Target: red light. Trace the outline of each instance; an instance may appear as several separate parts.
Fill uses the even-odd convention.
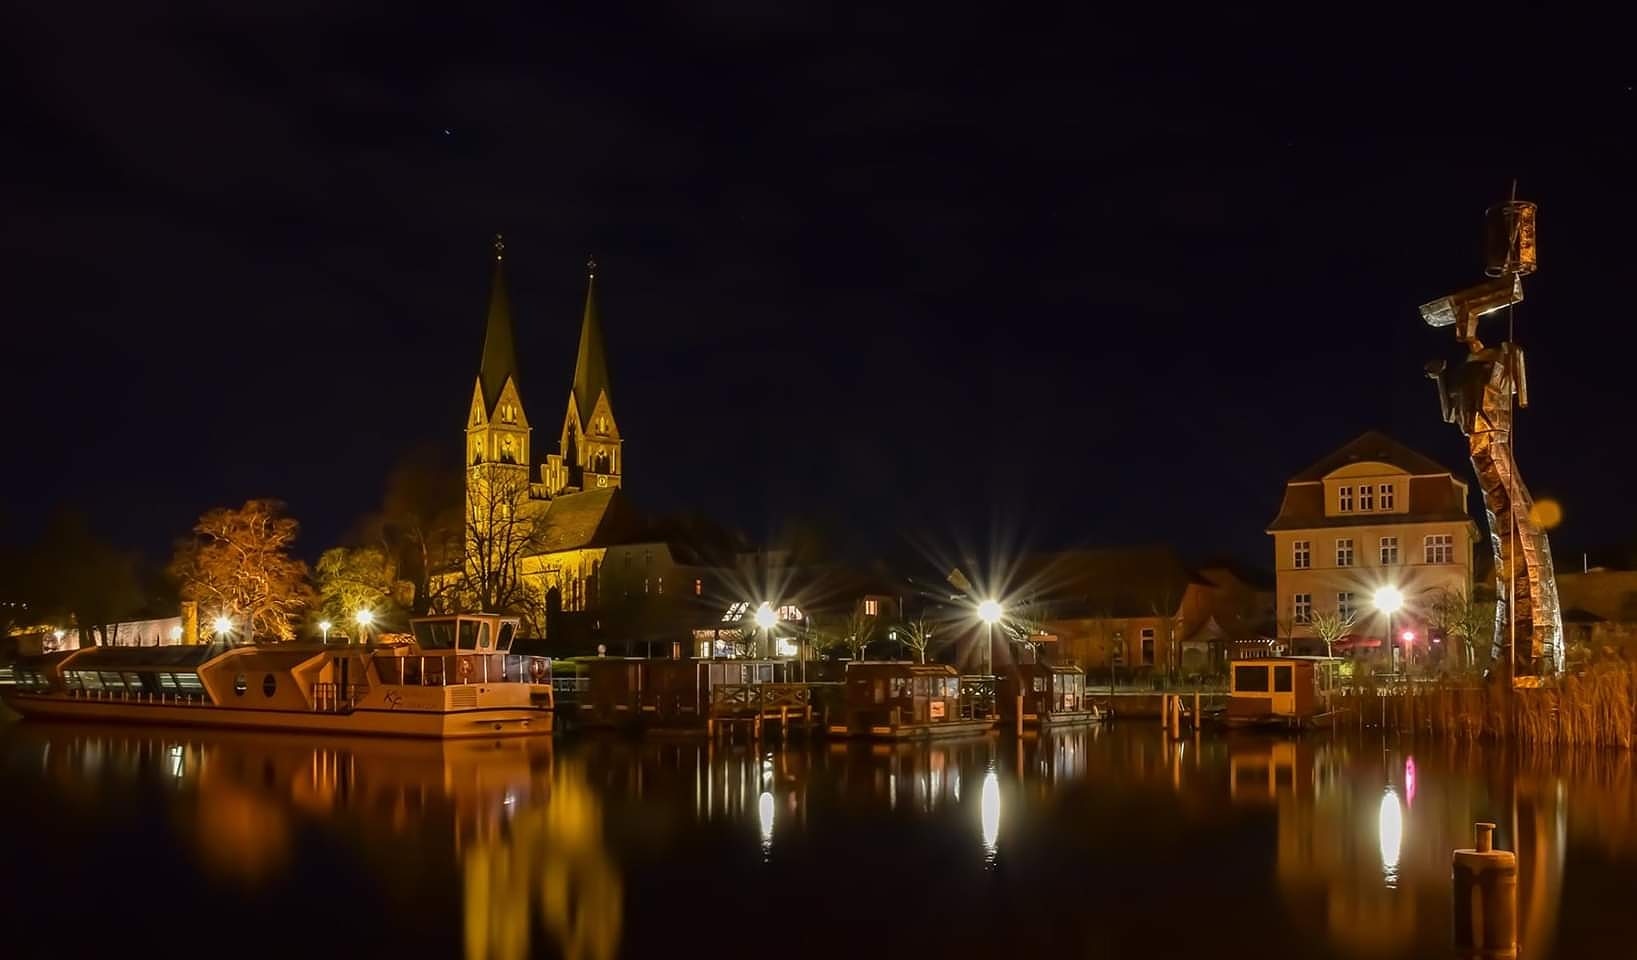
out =
[[[1414,642],[1416,634],[1410,630],[1405,630],[1401,635],[1401,640],[1406,644]]]

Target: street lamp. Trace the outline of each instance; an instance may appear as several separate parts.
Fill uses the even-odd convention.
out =
[[[374,619],[373,612],[367,609],[360,609],[355,614],[354,618],[359,628],[361,643],[367,643],[367,631],[372,624]]]
[[[764,632],[764,640],[763,649],[769,657],[772,653],[771,631],[777,620],[776,615],[769,602],[764,600],[758,607],[754,614],[754,623]]]
[[[322,633],[323,637],[323,641],[326,645],[328,642],[328,635],[332,625],[331,621],[326,619],[319,621],[318,626]]]
[[[1388,628],[1386,634],[1393,658],[1395,673],[1398,667],[1399,649],[1395,642],[1394,631],[1394,616],[1404,605],[1404,596],[1400,589],[1391,585],[1384,585],[1375,591],[1373,601],[1376,608],[1388,617]]]
[[[232,619],[225,615],[220,615],[213,621],[213,625],[215,637],[227,643],[234,626]]]
[[[978,605],[977,612],[981,620],[986,624],[987,634],[985,647],[983,653],[982,663],[984,676],[989,676],[993,674],[992,654],[993,632],[994,625],[1003,618],[1004,612],[1002,604],[997,600],[990,598],[984,600]]]

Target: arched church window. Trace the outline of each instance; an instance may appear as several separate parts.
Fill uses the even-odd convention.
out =
[[[480,442],[474,444],[472,456],[472,461],[473,465],[482,463],[482,444]]]
[[[507,436],[502,439],[502,444],[501,461],[508,463],[516,463],[516,458],[514,444],[514,438]]]
[[[516,423],[516,407],[509,403],[502,406],[501,415],[501,419],[507,423]]]

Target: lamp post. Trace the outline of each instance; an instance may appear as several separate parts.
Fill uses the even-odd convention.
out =
[[[1373,601],[1376,608],[1387,616],[1387,630],[1386,634],[1393,661],[1394,672],[1398,670],[1399,649],[1394,631],[1394,615],[1404,606],[1404,599],[1401,589],[1391,585],[1385,585],[1375,591]]]
[[[360,643],[367,643],[367,636],[368,630],[373,622],[374,617],[372,611],[365,609],[360,609],[355,614],[354,618],[359,628],[360,639]]]
[[[773,654],[771,636],[771,630],[777,619],[775,614],[769,602],[764,600],[757,608],[754,615],[754,621],[764,634],[763,650],[770,659]]]
[[[978,606],[978,615],[986,625],[987,636],[982,658],[983,676],[989,676],[993,674],[992,653],[993,627],[1004,615],[1004,610],[1000,602],[991,598],[982,601]]]
[[[332,622],[326,619],[319,622],[318,626],[322,633],[323,641],[327,646],[328,640],[328,635],[332,626]]]

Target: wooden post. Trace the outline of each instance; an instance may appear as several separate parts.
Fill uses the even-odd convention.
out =
[[[1169,724],[1170,698],[1170,694],[1162,694],[1162,708],[1160,714],[1160,722],[1162,730],[1167,728]]]
[[[762,717],[760,711],[752,718],[751,731],[753,741],[760,742],[762,735]]]
[[[1017,737],[1021,739],[1024,731],[1024,695],[1020,691],[1015,698],[1015,729]]]
[[[788,710],[788,706],[781,706],[780,711],[780,736],[781,740],[788,740],[788,729],[789,725]]]
[[[1200,730],[1201,722],[1201,694],[1197,689],[1193,695],[1192,727],[1196,731]]]
[[[1453,851],[1453,945],[1465,955],[1489,958],[1509,958],[1517,956],[1516,915],[1517,862],[1514,852],[1493,850],[1494,823],[1475,823],[1475,849]]]
[[[707,715],[707,737],[714,743],[716,732],[715,718]]]
[[[1180,739],[1181,707],[1181,695],[1175,695],[1169,698],[1171,702],[1171,711],[1169,719],[1169,732],[1172,740]]]

